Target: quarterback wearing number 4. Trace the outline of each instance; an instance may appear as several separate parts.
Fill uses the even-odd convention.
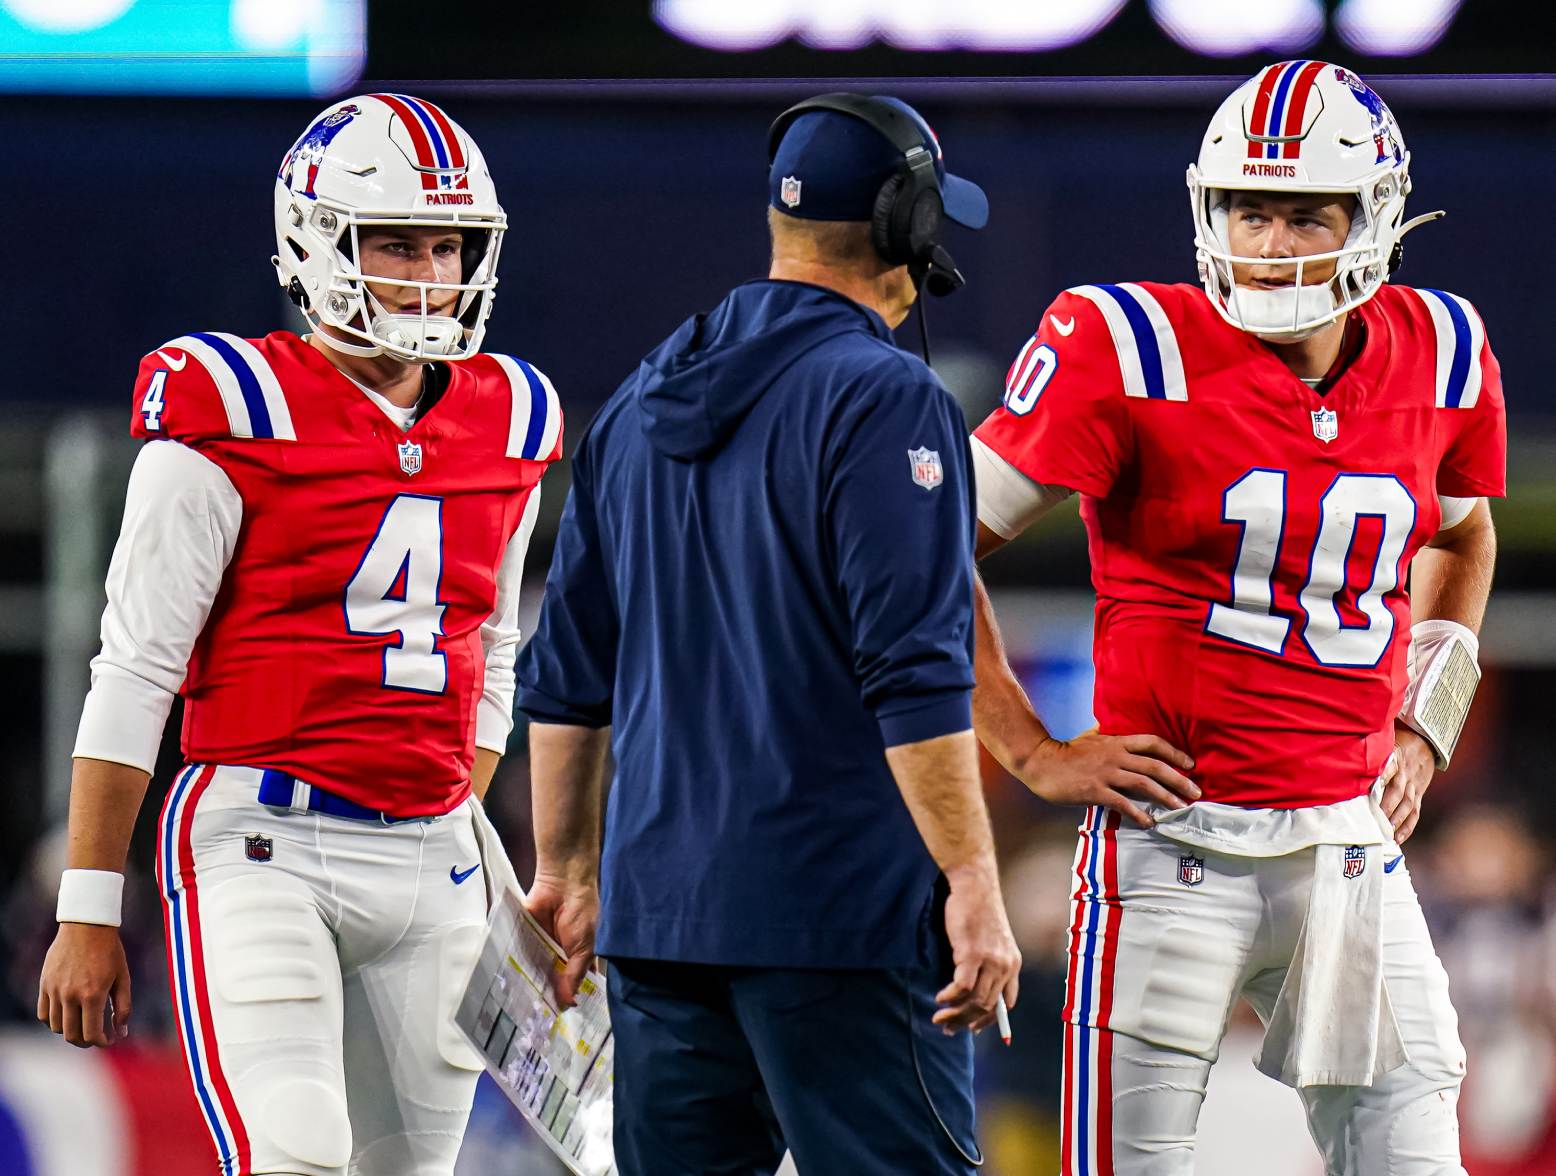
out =
[[[125,850],[175,691],[184,695],[184,758],[163,807],[156,850],[175,1010],[199,1107],[213,1136],[223,1176],[445,1176],[452,1172],[481,1065],[449,1020],[481,938],[490,895],[507,867],[471,792],[483,793],[510,731],[518,588],[544,470],[561,452],[561,414],[550,382],[521,359],[479,354],[505,219],[477,145],[437,107],[409,96],[375,93],[326,110],[284,158],[275,189],[278,277],[313,326],[308,338],[280,332],[253,341],[215,332],[181,335],[144,358],[135,389],[133,433],[147,441],[136,460],[109,578],[102,646],[78,733],[59,933],[45,964],[38,1014],[75,1044],[107,1044],[129,1017],[129,981],[116,931]]]
[[[979,595],[977,727],[993,753],[1042,796],[1087,804],[1076,861],[1066,1006],[1063,1171],[1070,1176],[1188,1176],[1206,1079],[1235,999],[1246,995],[1267,1026],[1258,1066],[1299,1091],[1329,1176],[1441,1176],[1461,1173],[1455,1111],[1465,1061],[1447,988],[1401,853],[1434,768],[1446,767],[1478,679],[1477,639],[1496,547],[1485,497],[1504,494],[1505,415],[1497,366],[1476,309],[1454,293],[1387,284],[1404,233],[1410,162],[1392,113],[1358,76],[1328,62],[1298,61],[1271,65],[1236,90],[1217,111],[1189,177],[1202,286],[1133,283],[1079,286],[1059,295],[1009,371],[1006,401],[975,433],[981,552],[995,549],[1068,493],[1080,493],[1095,586],[1096,731],[1066,743],[1049,739],[1003,660],[986,595]]]

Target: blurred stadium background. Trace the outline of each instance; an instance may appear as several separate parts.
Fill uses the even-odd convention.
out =
[[[1503,365],[1511,420],[1510,497],[1494,507],[1503,549],[1483,645],[1487,676],[1453,770],[1436,782],[1408,858],[1450,975],[1471,1060],[1462,1117],[1471,1176],[1556,1175],[1556,807],[1545,745],[1556,686],[1556,387],[1548,376],[1556,245],[1544,204],[1556,190],[1556,85],[1548,42],[1531,34],[1523,5],[1495,0],[1083,0],[1022,6],[990,0],[586,0],[541,11],[496,0],[447,0],[433,7],[354,0],[0,0],[0,140],[6,144],[5,237],[13,362],[0,386],[0,789],[0,1176],[193,1176],[212,1167],[172,1032],[148,833],[178,754],[170,740],[131,854],[125,933],[137,985],[132,1037],[110,1051],[74,1052],[32,1023],[38,968],[51,934],[72,743],[129,461],[128,395],[139,355],[195,328],[258,335],[293,323],[270,270],[272,167],[325,99],[360,88],[407,88],[444,102],[484,147],[511,219],[490,345],[529,357],[555,378],[573,437],[646,348],[736,282],[765,272],[763,131],[779,109],[838,80],[913,100],[936,125],[956,170],[983,184],[994,208],[990,229],[953,242],[970,287],[929,310],[937,364],[974,424],[996,403],[1005,366],[1059,288],[1092,280],[1194,280],[1183,176],[1215,100],[1264,60],[1295,55],[1343,60],[1370,79],[1397,112],[1413,155],[1414,212],[1446,207],[1450,218],[1412,236],[1403,281],[1452,289],[1478,304]],[[1046,807],[990,764],[986,777],[1027,971],[1010,1051],[985,1040],[979,1079],[988,1171],[1008,1176],[1056,1169],[1060,968],[1075,814]],[[1014,655],[1051,725],[1066,735],[1090,725],[1089,597],[1082,531],[1071,508],[986,566]],[[1290,1093],[1251,1070],[1258,1025],[1245,1010],[1234,1020],[1205,1112],[1200,1173],[1316,1176],[1320,1169]],[[555,1172],[499,1094],[483,1083],[460,1176]],[[523,725],[491,793],[523,878],[531,870]],[[553,473],[530,562],[534,610],[567,482]]]

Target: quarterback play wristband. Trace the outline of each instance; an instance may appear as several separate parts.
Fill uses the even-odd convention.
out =
[[[63,872],[60,884],[56,914],[56,921],[93,924],[116,927],[121,925],[122,894],[124,878],[121,873],[101,870],[69,869]]]
[[[1417,623],[1412,629],[1412,641],[1409,656],[1409,679],[1399,720],[1426,739],[1433,750],[1438,771],[1447,767],[1462,730],[1482,672],[1478,665],[1478,638],[1469,628],[1449,620],[1433,619]]]

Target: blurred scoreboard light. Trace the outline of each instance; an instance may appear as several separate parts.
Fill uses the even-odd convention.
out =
[[[366,0],[0,0],[0,90],[66,93],[160,93],[183,94],[331,95],[348,87],[362,74],[365,58]]]
[[[714,49],[741,51],[768,48],[792,37],[815,49],[857,49],[879,40],[899,48],[924,50],[963,49],[1001,51],[1041,51],[1079,44],[1110,22],[1124,6],[1126,0],[1067,0],[1063,3],[1012,3],[1008,0],[740,0],[655,0],[655,18],[662,27],[685,40]]]
[[[714,50],[748,52],[770,48],[791,39],[818,50],[856,50],[878,42],[903,50],[1047,52],[1082,44],[1110,24],[1130,2],[1147,6],[1157,26],[1183,48],[1212,58],[1269,51],[1299,53],[1323,40],[1331,20],[1340,38],[1355,52],[1379,57],[1421,54],[1442,40],[1464,0],[1343,0],[1328,6],[1321,0],[1025,0],[777,0],[653,0],[656,23],[680,39]]]
[[[1297,53],[1321,39],[1325,26],[1325,10],[1320,0],[1269,0],[1253,5],[1244,0],[1153,0],[1152,11],[1157,23],[1172,39],[1190,51],[1212,56],[1236,56],[1260,52]]]
[[[1460,7],[1460,0],[1351,0],[1337,11],[1335,22],[1341,38],[1351,49],[1382,55],[1406,56],[1418,53],[1432,47],[1442,38]]]

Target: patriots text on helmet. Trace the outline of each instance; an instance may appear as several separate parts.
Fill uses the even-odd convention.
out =
[[[1296,178],[1297,173],[1296,165],[1290,164],[1249,163],[1244,163],[1242,167],[1242,175],[1257,177]]]

